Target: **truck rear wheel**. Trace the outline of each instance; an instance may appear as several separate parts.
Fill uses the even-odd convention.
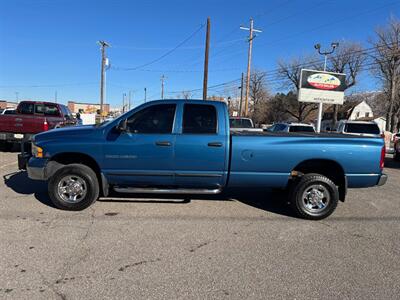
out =
[[[87,208],[97,200],[99,196],[99,185],[97,177],[94,171],[90,168],[81,164],[70,164],[56,171],[56,172],[50,179],[48,183],[48,191],[50,198],[55,206],[60,209],[78,211]]]
[[[305,219],[316,220],[324,219],[333,213],[337,206],[339,199],[339,194],[337,186],[328,178],[320,174],[310,173],[303,176],[296,182],[293,185],[289,193],[289,200],[292,208],[298,216]]]

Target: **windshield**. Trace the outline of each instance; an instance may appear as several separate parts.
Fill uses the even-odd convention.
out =
[[[235,119],[233,118],[229,120],[230,122],[230,128],[253,128],[252,123],[250,119]]]
[[[315,132],[314,128],[311,126],[294,125],[289,127],[289,132]]]
[[[372,124],[352,123],[347,123],[346,126],[345,132],[349,133],[368,134],[380,134],[380,130],[377,124]]]

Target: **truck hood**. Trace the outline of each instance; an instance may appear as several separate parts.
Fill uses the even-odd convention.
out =
[[[66,138],[83,138],[86,136],[91,135],[95,132],[99,130],[99,128],[92,125],[86,125],[82,126],[79,126],[59,128],[50,130],[46,132],[39,133],[34,136],[34,141],[37,142],[41,142],[51,140],[63,140]]]

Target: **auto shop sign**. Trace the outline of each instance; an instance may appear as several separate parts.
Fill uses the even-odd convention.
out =
[[[344,90],[346,89],[346,85],[345,81],[346,75],[342,73],[338,73],[328,72],[313,70],[302,69],[300,79],[300,87],[298,95],[298,101],[303,102],[321,103],[334,104],[343,104],[344,98]]]

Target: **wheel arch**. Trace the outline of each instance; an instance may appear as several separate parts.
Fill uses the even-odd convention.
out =
[[[337,162],[333,160],[325,159],[310,159],[301,162],[292,169],[291,174],[292,180],[305,174],[312,173],[317,173],[325,176],[334,182],[338,186],[339,194],[339,199],[343,202],[345,199],[347,191],[347,179],[343,167]]]
[[[97,161],[91,156],[87,154],[79,152],[61,152],[63,153],[58,153],[51,157],[48,162],[46,166],[46,177],[49,178],[58,170],[64,166],[70,164],[82,164],[92,169],[95,173],[97,177],[99,184],[101,188],[101,193],[104,197],[108,195],[108,184],[107,180],[101,171],[100,167]]]

